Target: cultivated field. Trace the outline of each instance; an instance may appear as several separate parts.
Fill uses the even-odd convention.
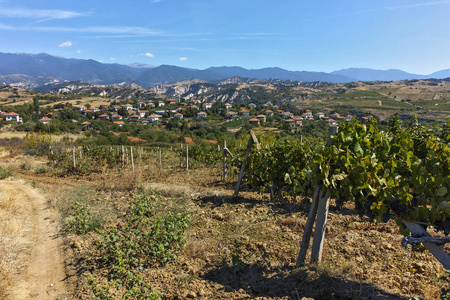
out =
[[[438,299],[442,288],[448,286],[440,277],[445,274],[442,266],[424,249],[403,248],[400,244],[402,238],[394,221],[378,224],[358,216],[351,204],[338,211],[331,208],[327,230],[322,264],[294,268],[310,204],[309,198],[288,198],[285,204],[270,202],[268,193],[260,194],[244,186],[238,198],[232,197],[236,180],[233,169],[226,182],[220,181],[220,165],[197,163],[188,170],[180,166],[180,158],[176,152],[167,149],[163,152],[161,165],[156,151],[150,152],[135,161],[135,171],[131,171],[131,163],[111,168],[103,167],[101,161],[97,161],[96,171],[86,175],[61,173],[56,166],[45,157],[24,156],[20,145],[6,143],[0,150],[1,177],[0,184],[0,216],[3,221],[0,230],[0,298],[25,299],[92,299],[94,292],[98,299],[119,299],[127,293],[127,285],[162,299],[366,299],[408,299],[413,296],[422,299]],[[164,229],[165,238],[171,238],[171,246],[182,240],[185,245],[178,250],[157,250],[160,260],[133,263],[124,256],[103,258],[109,244],[107,237],[139,244],[139,239],[129,240],[144,223],[136,224],[131,220],[145,221],[135,212],[145,212],[150,208],[150,217],[174,228],[186,220],[185,239],[176,240],[172,230]],[[118,260],[126,267],[123,274],[111,267],[109,258]],[[140,298],[135,290],[130,298]],[[168,212],[175,212],[171,219],[166,217]],[[110,228],[116,228],[118,232],[112,233]],[[130,246],[129,251],[139,250]]]

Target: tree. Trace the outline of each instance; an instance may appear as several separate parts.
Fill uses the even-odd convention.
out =
[[[34,111],[35,111],[37,115],[39,115],[40,107],[39,103],[39,99],[37,97],[33,97],[33,101]]]

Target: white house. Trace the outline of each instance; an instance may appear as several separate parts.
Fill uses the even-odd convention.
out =
[[[5,115],[5,121],[21,123],[22,122],[22,118],[18,114],[14,112],[11,112]]]

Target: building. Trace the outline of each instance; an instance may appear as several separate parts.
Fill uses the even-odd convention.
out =
[[[122,116],[117,114],[115,114],[111,116],[111,120],[114,121],[122,120]]]
[[[38,121],[41,122],[43,124],[49,124],[51,123],[51,119],[46,117],[43,118]]]
[[[206,110],[207,109],[211,109],[212,107],[212,103],[204,103],[202,106],[202,108]]]
[[[274,114],[275,113],[271,110],[266,110],[266,112],[265,112],[267,116],[268,116],[272,117]]]
[[[264,115],[259,115],[255,117],[257,118],[255,119],[258,119],[262,124],[262,122],[266,122],[266,116]]]
[[[141,115],[131,115],[128,119],[129,122],[135,122],[139,121],[141,117],[139,116]]]
[[[176,118],[181,119],[183,118],[183,114],[179,113],[178,113],[174,114],[175,119]]]
[[[231,112],[227,112],[226,117],[226,118],[231,119],[235,118],[237,115],[237,113],[235,112],[229,111]]]
[[[208,115],[204,112],[200,112],[198,113],[197,114],[197,118],[206,118],[207,116]]]
[[[249,120],[249,124],[250,124],[254,126],[256,126],[260,124],[260,123],[259,119],[255,118],[253,118]]]
[[[325,115],[324,113],[320,112],[319,112],[315,114],[315,117],[319,119],[323,118]]]
[[[160,115],[156,114],[152,114],[147,117],[147,121],[152,122],[156,122],[161,121],[159,120],[163,117]]]
[[[10,112],[5,115],[5,121],[12,122],[22,123],[22,118],[19,116],[20,115],[14,112]]]
[[[108,120],[109,118],[110,117],[106,114],[102,114],[98,116],[98,119],[101,120]]]
[[[133,108],[134,107],[130,104],[124,104],[126,105],[122,105],[121,107],[127,110],[132,110]]]
[[[245,109],[243,109],[242,108],[241,113],[244,117],[249,117],[249,111]]]
[[[256,108],[256,104],[252,103],[251,103],[247,106],[251,109],[255,109]]]

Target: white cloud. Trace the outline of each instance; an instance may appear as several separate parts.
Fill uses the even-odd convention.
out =
[[[146,52],[148,53],[140,53],[136,56],[143,56],[147,57],[154,58],[154,55],[152,53]]]
[[[72,42],[70,41],[66,41],[58,45],[58,47],[70,47],[72,46]]]
[[[51,10],[31,9],[21,8],[0,8],[0,16],[20,18],[27,18],[38,19],[42,18],[57,19],[66,19],[70,18],[86,16],[91,15],[91,13],[70,11],[55,9]]]
[[[110,57],[111,62],[112,61],[116,61],[120,59],[116,57],[115,57]]]
[[[179,60],[182,61],[187,61],[188,59],[188,57],[180,57]]]
[[[81,50],[77,50],[76,52],[77,54],[81,54],[83,52]]]

